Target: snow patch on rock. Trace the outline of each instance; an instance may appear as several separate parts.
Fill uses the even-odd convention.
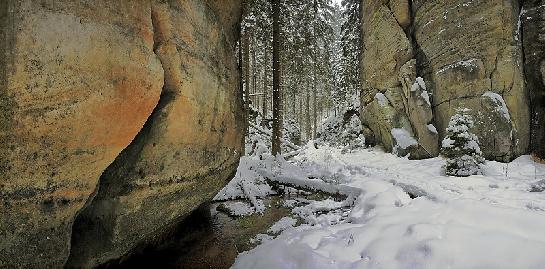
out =
[[[376,94],[374,98],[375,98],[375,101],[376,99],[378,103],[381,107],[385,107],[388,103],[388,101],[385,95],[379,92],[379,93]]]
[[[483,97],[487,97],[493,100],[496,105],[496,111],[500,113],[508,122],[511,122],[511,120],[509,112],[506,104],[502,96],[496,93],[489,91],[488,91],[483,94]]]
[[[423,78],[421,77],[417,77],[415,82],[413,84],[411,88],[411,91],[415,91],[419,89],[427,90],[425,82]]]
[[[419,144],[418,143],[414,137],[406,130],[402,128],[392,128],[391,133],[396,142],[397,146],[402,149],[406,149],[411,146],[415,145]]]
[[[442,68],[438,71],[437,70],[436,74],[441,74],[451,69],[458,68],[460,67],[468,69],[472,72],[473,70],[477,68],[477,65],[474,63],[478,60],[476,59],[468,59],[470,60],[465,60],[459,61],[455,63],[447,65]]]
[[[422,90],[421,96],[426,102],[429,106],[431,106],[430,97],[427,91],[425,89],[423,92]]]
[[[438,134],[438,132],[436,128],[433,124],[428,124],[427,127],[429,131],[435,134]]]

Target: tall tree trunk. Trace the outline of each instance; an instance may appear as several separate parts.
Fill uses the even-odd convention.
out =
[[[318,45],[317,34],[316,29],[317,27],[318,5],[316,0],[314,0],[314,18],[313,23],[314,21],[313,30],[313,37],[315,44],[314,50],[312,54],[313,56],[313,112],[313,124],[312,139],[316,139],[317,119],[317,87],[318,89],[317,80],[317,61]]]
[[[305,93],[306,101],[306,111],[305,115],[306,127],[306,135],[307,141],[312,139],[312,129],[310,115],[311,117],[310,108],[310,84],[307,77],[306,89]]]
[[[281,96],[281,72],[280,51],[281,47],[280,22],[280,0],[272,0],[273,26],[273,117],[272,150],[272,154],[275,156],[281,154],[282,121],[281,109],[282,103]]]
[[[268,78],[267,67],[269,62],[268,61],[267,39],[268,38],[265,38],[264,41],[264,55],[263,76],[263,102],[262,109],[263,118],[266,119],[267,117],[267,113],[268,105],[267,107],[268,97]]]
[[[299,100],[299,114],[298,112],[299,120],[299,127],[301,134],[301,139],[303,139],[302,134],[302,133],[304,129],[304,124],[303,126],[304,121],[303,116],[303,99],[300,95]]]
[[[240,93],[239,98],[242,98],[242,100],[245,107],[244,95],[244,91],[243,72],[243,55],[242,46],[243,44],[242,39],[242,35],[239,39],[238,46],[238,61],[239,81],[239,87]],[[245,122],[248,125],[248,120],[249,120],[246,113],[244,113],[245,117]],[[245,136],[248,135],[248,126],[245,128],[245,132],[246,132]],[[246,109],[246,107],[243,108]],[[244,146],[243,149],[244,151]]]
[[[252,100],[252,104],[254,104],[254,108],[257,110],[258,109],[257,104],[258,106],[257,98],[258,100],[257,91],[257,73],[256,52],[256,41],[254,37],[252,37],[251,40],[252,66],[251,64],[252,73],[251,90],[253,98],[251,98]]]
[[[249,85],[250,79],[250,61],[249,57],[250,43],[250,36],[249,29],[245,29],[243,36],[243,44],[244,48],[243,55],[244,66],[243,70],[244,74],[244,79],[245,111],[247,123],[246,124],[247,128],[247,132],[249,131],[250,111],[250,89]]]
[[[318,83],[314,82],[313,95],[313,127],[312,138],[315,139],[316,137],[316,131],[318,126],[317,123],[317,84]],[[314,80],[316,81],[316,74]]]
[[[296,99],[296,95],[295,91],[292,91],[292,98],[291,96],[292,102],[292,115],[297,115],[296,114],[296,105],[297,107]],[[295,120],[295,116],[293,117]]]

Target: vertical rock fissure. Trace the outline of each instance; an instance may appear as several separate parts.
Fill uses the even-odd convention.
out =
[[[430,126],[434,123],[433,112],[426,87],[418,77],[423,77],[418,54],[420,49],[414,34],[414,15],[411,1],[399,0],[378,2],[363,2],[365,12],[363,20],[363,41],[367,46],[363,48],[362,71],[363,90],[362,101],[363,107],[360,115],[362,122],[372,130],[375,138],[383,144],[388,151],[392,151],[404,156],[410,154],[411,158],[425,158],[437,156],[438,150],[437,135]],[[411,145],[400,147],[398,143],[406,135],[417,141]],[[419,86],[414,86],[416,81]]]
[[[528,90],[527,89],[525,75],[525,56],[523,36],[522,16],[524,15],[523,0],[514,0],[514,6],[518,16],[515,17],[517,20],[514,31],[505,36],[514,40],[519,50],[519,63],[522,75],[522,81],[524,93],[524,97],[529,100]],[[514,86],[515,80],[515,74],[513,71],[511,82],[508,89],[502,89],[501,96],[505,99],[505,95],[511,93]],[[512,147],[511,151],[514,152],[516,149],[516,143],[519,141],[516,141],[515,136],[512,136]],[[496,58],[494,71],[497,70],[498,64],[498,59]],[[511,122],[514,130],[516,131],[516,127],[514,123],[515,122]]]
[[[416,33],[416,27],[415,23],[416,17],[416,10],[414,2],[412,0],[408,1],[409,7],[410,25],[408,28],[411,44],[413,48],[414,54],[414,58],[416,62],[415,69],[417,77],[420,77],[425,79],[428,88],[431,113],[431,119],[429,123],[433,125],[433,126],[437,126],[436,121],[436,116],[434,103],[434,89],[432,86],[434,85],[433,76],[426,76],[424,66],[429,65],[429,61],[425,53],[421,48],[417,40]],[[429,157],[436,157],[438,148],[440,148],[440,141],[441,140],[437,139],[436,144],[437,149],[433,150],[427,149],[422,145],[421,145],[424,150],[428,153]]]
[[[408,17],[409,21],[408,25],[404,27],[400,23],[400,26],[403,30],[411,46],[412,50],[412,58],[415,62],[414,71],[415,69],[415,77],[425,77],[423,73],[421,68],[422,64],[423,54],[417,41],[415,33],[415,16],[413,8],[414,2],[410,0],[407,1],[408,9]],[[428,157],[432,158],[436,156],[435,150],[426,147],[425,143],[422,143],[422,137],[418,137],[423,134],[421,134],[418,129],[414,122],[411,122],[412,133],[417,134],[418,142],[418,146],[424,150]],[[431,114],[431,121],[425,124],[434,124],[434,117],[433,108],[430,104]],[[433,94],[430,98],[431,105],[432,103]],[[410,116],[412,112],[408,113],[409,118]],[[408,96],[407,95],[407,99],[412,97]]]
[[[13,1],[0,1],[0,114],[0,181],[3,181],[6,176],[5,173],[9,168],[8,152],[10,142],[6,131],[12,123],[12,112],[9,110],[12,108],[7,90],[8,64],[8,53],[10,53],[10,40],[9,36],[12,34],[8,28],[10,19],[9,4]],[[5,248],[9,248],[9,246],[4,245],[3,241],[0,237],[0,267],[7,266],[7,260],[10,257],[5,257],[1,254]],[[3,184],[0,188],[0,196],[5,197]],[[0,227],[4,228],[3,220],[0,220]]]
[[[489,75],[490,85],[490,90],[494,90],[494,74],[496,73],[498,65],[498,55],[495,55],[494,65],[492,70],[491,71]],[[501,95],[503,96],[505,89],[502,89],[502,91]]]
[[[526,0],[519,3],[521,6],[520,27],[520,38],[522,50],[525,81],[530,104],[530,152],[541,158],[545,158],[545,77],[545,49],[543,49],[545,42],[545,1],[530,1]]]
[[[416,77],[420,77],[424,78],[425,77],[422,73],[422,67],[421,69],[422,61],[420,55],[423,55],[423,52],[421,51],[415,35],[415,26],[414,24],[415,20],[415,16],[413,8],[413,1],[409,0],[408,3],[409,25],[404,30],[409,41],[412,47],[413,53],[413,58],[415,61],[415,73]],[[428,155],[431,158],[435,157],[432,150],[427,148],[424,144],[419,142],[419,145]],[[431,112],[431,124],[434,124],[434,117],[433,108],[434,107],[430,106]],[[411,125],[413,133],[418,133],[413,123]],[[431,105],[433,104],[432,97],[433,99],[433,94],[430,98]]]

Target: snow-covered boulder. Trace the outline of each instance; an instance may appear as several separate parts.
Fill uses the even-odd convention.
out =
[[[439,154],[439,135],[434,125],[433,116],[433,112],[431,104],[432,96],[431,91],[427,85],[424,78],[416,76],[416,60],[413,59],[405,64],[400,70],[399,80],[402,83],[405,100],[405,112],[411,123],[412,128],[419,145],[412,153],[412,157],[421,158],[434,157]]]
[[[317,142],[327,144],[331,146],[339,146],[343,147],[347,150],[352,150],[358,148],[366,147],[366,139],[364,136],[364,128],[361,122],[357,111],[351,109],[340,115],[331,117],[325,121],[317,135]]]

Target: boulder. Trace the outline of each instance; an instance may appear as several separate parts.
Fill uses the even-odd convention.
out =
[[[435,122],[441,138],[445,136],[445,129],[451,116],[459,107],[467,108],[480,115],[474,115],[478,122],[474,131],[482,145],[484,156],[488,159],[503,161],[508,161],[526,152],[529,141],[529,106],[524,81],[522,62],[521,44],[518,38],[518,1],[491,0],[481,1],[465,1],[461,0],[429,1],[413,1],[414,19],[414,35],[419,48],[417,57],[420,71],[427,79],[429,88],[433,94],[433,102]],[[499,95],[504,103],[512,121],[508,122],[505,117],[498,117],[495,109],[483,109],[483,103],[488,101],[482,95],[488,92]],[[499,125],[494,121],[497,119],[501,120]],[[509,141],[505,141],[506,133]]]
[[[239,1],[170,1],[169,6],[160,1],[57,0],[53,1],[5,0],[0,2],[0,198],[0,268],[61,268],[68,259],[73,244],[71,266],[91,266],[127,254],[136,244],[144,244],[166,229],[220,189],[235,170],[242,147],[241,105],[238,100],[238,76],[234,59],[235,26],[239,17]],[[83,234],[82,229],[89,221],[102,225]],[[73,229],[78,232],[72,237],[74,219],[81,213]]]
[[[411,90],[416,81],[417,73],[414,51],[410,29],[411,20],[410,3],[405,0],[392,0],[388,1],[363,1],[363,44],[362,67],[363,90],[361,95],[362,111],[360,115],[364,124],[372,130],[374,140],[381,143],[387,151],[394,151],[401,156],[409,154],[411,158],[424,158],[438,156],[438,137],[436,133],[431,132],[429,127],[433,118],[432,109],[429,101],[422,98],[423,90],[416,92]],[[401,134],[414,140],[418,143],[407,147],[400,146],[396,141],[395,134]],[[393,132],[392,129],[399,129],[404,131]]]
[[[371,134],[375,137],[370,137],[366,136],[366,140],[376,141],[380,141],[386,150],[392,152],[396,147],[397,143],[391,131],[396,128],[411,131],[410,123],[404,113],[401,113],[393,106],[391,101],[383,93],[376,93],[375,100],[362,107],[361,114],[362,124],[370,129],[371,132],[364,132],[364,136],[367,133],[367,135]],[[399,155],[404,156],[410,153],[410,150],[407,146],[406,148],[402,148],[396,151]]]
[[[240,3],[233,1],[228,5],[219,5],[217,1],[190,0],[190,1],[164,3],[157,1],[152,4],[152,20],[154,28],[155,51],[165,68],[165,82],[159,104],[135,139],[106,170],[101,178],[98,192],[93,200],[78,217],[74,225],[72,247],[68,267],[93,267],[129,254],[137,247],[156,241],[167,231],[200,205],[212,199],[235,173],[242,150],[242,135],[244,131],[242,108],[238,94],[238,76],[235,54],[235,34]]]
[[[135,4],[128,1],[60,1],[2,0],[0,6],[0,122],[0,268],[37,268],[62,266],[68,256],[73,219],[96,188],[100,175],[116,157],[135,137],[158,102],[163,82],[163,69],[158,58],[153,52],[153,33],[149,3]]]

